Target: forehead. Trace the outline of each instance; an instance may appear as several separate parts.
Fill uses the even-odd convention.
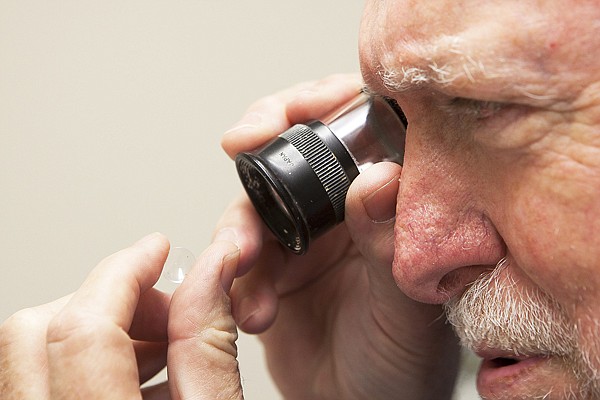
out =
[[[595,54],[600,44],[600,6],[591,1],[478,1],[416,1],[379,0],[368,2],[361,32],[361,54],[391,90],[405,90],[422,83],[436,84],[446,90],[477,91],[479,97],[503,95],[509,98],[522,95],[532,98],[569,96],[585,81],[597,81],[600,64]]]

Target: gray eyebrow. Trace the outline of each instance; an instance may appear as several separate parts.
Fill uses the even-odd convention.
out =
[[[531,60],[507,57],[492,44],[473,42],[462,37],[458,35],[441,35],[430,39],[426,42],[408,41],[395,43],[393,48],[384,45],[375,74],[379,82],[389,93],[403,93],[422,87],[445,93],[451,96],[474,98],[481,101],[493,103],[497,102],[506,103],[511,102],[538,107],[552,107],[560,109],[568,108],[573,99],[565,98],[565,92],[560,90],[560,84],[552,86],[547,75],[540,72]]]
[[[389,91],[396,92],[402,92],[423,84],[436,84],[442,86],[447,86],[458,80],[467,80],[471,83],[476,83],[476,81],[482,77],[487,79],[491,78],[484,67],[482,61],[476,61],[468,56],[464,56],[464,60],[461,60],[457,63],[438,65],[437,61],[432,61],[424,66],[404,65],[398,68],[394,68],[383,66],[379,73],[382,82]]]
[[[473,57],[465,47],[462,40],[459,36],[441,35],[429,43],[421,43],[417,46],[410,46],[402,50],[407,52],[407,58],[419,60],[418,64],[406,62],[392,68],[392,64],[397,65],[394,52],[388,51],[381,62],[380,69],[378,73],[382,82],[389,91],[396,92],[403,92],[420,85],[429,84],[435,84],[441,86],[447,86],[456,81],[465,81],[474,83],[482,79],[492,79],[505,76],[507,71],[502,67],[492,72],[485,67],[482,61]]]

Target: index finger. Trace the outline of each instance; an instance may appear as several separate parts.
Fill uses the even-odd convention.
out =
[[[75,311],[103,318],[108,318],[116,325],[127,331],[130,325],[141,295],[156,283],[162,270],[169,248],[169,243],[165,236],[159,233],[154,233],[143,238],[130,247],[113,254],[100,262],[92,271],[63,310],[64,314]]]
[[[165,237],[159,234],[151,234],[132,246],[105,259],[94,269],[81,287],[62,310],[53,318],[48,327],[47,337],[48,369],[52,398],[66,399],[71,398],[101,399],[108,398],[139,398],[140,394],[137,364],[133,345],[128,333],[140,296],[151,288],[157,280],[168,253],[169,245]]]
[[[322,117],[329,111],[341,104],[345,103],[358,94],[362,86],[362,81],[359,74],[335,74],[323,79],[299,84],[259,100],[250,106],[241,120],[225,133],[221,143],[223,148],[230,157],[234,158],[237,153],[254,149],[287,129],[294,124]]]

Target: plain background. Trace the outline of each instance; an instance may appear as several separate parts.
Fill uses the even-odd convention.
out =
[[[341,0],[289,2],[267,0],[83,1],[0,0],[0,229],[2,256],[0,287],[0,321],[22,308],[45,303],[75,290],[98,261],[150,232],[160,231],[168,235],[173,246],[185,246],[198,255],[209,242],[213,226],[227,204],[241,189],[232,163],[219,148],[221,134],[237,120],[252,101],[301,81],[317,79],[335,72],[358,72],[357,39],[362,2]],[[239,340],[240,362],[247,399],[279,399],[265,369],[261,349],[255,338],[243,334]],[[473,397],[472,387],[456,395],[460,400]]]

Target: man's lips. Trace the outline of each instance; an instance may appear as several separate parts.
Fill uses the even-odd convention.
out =
[[[500,391],[504,391],[521,380],[526,378],[536,367],[548,359],[548,357],[539,355],[516,355],[510,352],[493,350],[482,350],[475,353],[483,359],[477,378],[477,384],[480,394],[491,394]]]
[[[506,351],[493,349],[486,349],[482,350],[476,350],[475,353],[485,361],[490,362],[497,365],[497,367],[500,367],[517,363],[528,359],[536,356],[518,354],[514,352],[510,351]]]

